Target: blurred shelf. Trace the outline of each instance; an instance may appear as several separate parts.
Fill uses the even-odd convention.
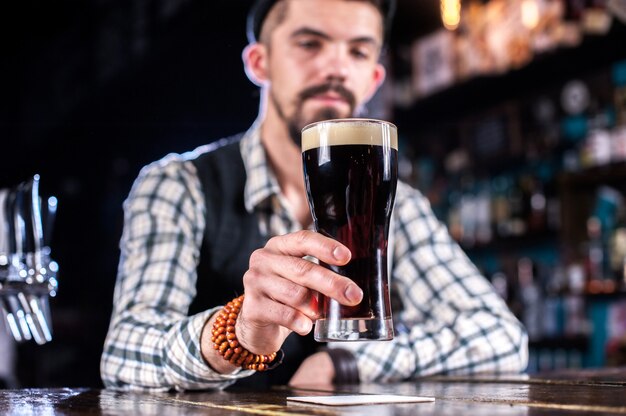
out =
[[[515,100],[535,91],[562,85],[572,78],[582,76],[593,70],[604,67],[622,59],[626,59],[626,49],[623,41],[626,37],[626,25],[614,19],[610,31],[605,35],[585,35],[580,45],[573,47],[563,47],[537,54],[530,63],[523,67],[500,74],[479,76],[464,80],[430,95],[419,98],[407,108],[398,107],[394,110],[396,122],[403,125],[405,130],[413,127],[417,132],[425,124],[433,125],[443,120],[450,120],[486,109],[510,100]]]
[[[518,236],[500,237],[495,237],[490,242],[484,243],[477,243],[470,245],[461,242],[460,244],[464,251],[468,253],[493,252],[499,252],[514,249],[519,249],[523,247],[536,246],[542,246],[546,244],[552,245],[558,241],[559,236],[557,231],[546,230],[541,232],[533,232]]]
[[[534,349],[548,349],[553,350],[557,349],[574,350],[585,351],[589,348],[590,338],[584,335],[578,335],[574,336],[566,336],[548,337],[529,341],[529,348]]]
[[[591,167],[575,172],[565,172],[560,175],[559,182],[561,186],[572,187],[581,187],[596,186],[600,184],[608,184],[614,182],[622,186],[626,185],[624,181],[626,178],[626,162],[620,162],[599,166]]]

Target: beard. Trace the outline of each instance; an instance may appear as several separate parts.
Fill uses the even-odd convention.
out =
[[[303,128],[307,125],[316,122],[333,119],[343,118],[338,109],[331,107],[327,107],[319,110],[313,114],[306,120],[301,112],[296,112],[293,117],[286,120],[289,134],[293,142],[299,147],[301,147],[301,133]],[[351,110],[350,114],[352,114]]]
[[[271,96],[280,118],[286,123],[290,137],[297,146],[301,148],[301,131],[307,125],[315,122],[352,116],[354,115],[356,106],[356,101],[353,93],[338,82],[330,82],[308,88],[300,92],[296,100],[295,109],[293,115],[287,116],[273,94]],[[349,104],[349,113],[346,115],[342,115],[339,110],[334,107],[328,107],[322,108],[306,117],[303,110],[304,104],[307,99],[326,93],[331,91],[335,92]]]

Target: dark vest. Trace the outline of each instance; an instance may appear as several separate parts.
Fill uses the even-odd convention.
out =
[[[200,263],[198,267],[197,294],[190,307],[189,315],[224,304],[243,293],[243,276],[248,268],[249,258],[253,251],[264,246],[268,237],[260,234],[259,221],[256,213],[248,213],[244,204],[244,191],[246,179],[246,173],[240,151],[239,142],[244,135],[240,134],[223,140],[211,150],[200,155],[192,161],[197,170],[204,194],[206,207],[206,226],[201,253]],[[292,333],[283,345],[285,356],[284,363],[272,371],[256,373],[252,376],[239,380],[232,388],[244,387],[263,388],[278,384],[286,384],[305,357],[313,353],[319,345],[314,342],[311,335],[304,337]]]

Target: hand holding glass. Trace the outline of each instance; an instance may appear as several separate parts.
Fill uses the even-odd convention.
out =
[[[316,321],[314,335],[317,341],[389,340],[393,338],[393,330],[388,282],[387,252],[389,230],[397,183],[397,127],[389,122],[371,119],[336,119],[311,124],[302,129],[302,152],[305,184],[308,200],[316,231],[340,242],[349,248],[352,254],[350,262],[344,266],[331,266],[322,264],[339,274],[351,278],[363,290],[364,296],[360,304],[352,307],[344,306],[332,299],[320,295],[320,318]]]

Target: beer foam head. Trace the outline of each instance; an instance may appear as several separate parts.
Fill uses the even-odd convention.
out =
[[[346,145],[376,145],[381,146],[386,145],[398,150],[397,127],[392,123],[385,121],[373,119],[337,119],[335,120],[329,120],[313,123],[306,126],[302,129],[302,152],[323,146]]]

